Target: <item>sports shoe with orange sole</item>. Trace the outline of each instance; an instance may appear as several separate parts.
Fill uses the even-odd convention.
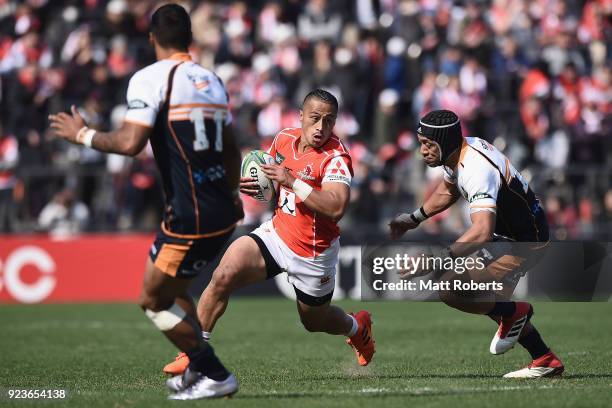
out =
[[[163,372],[174,376],[183,374],[189,364],[190,360],[186,353],[182,352],[179,352],[174,361],[168,364],[163,368]]]
[[[369,312],[362,310],[355,314],[351,313],[352,316],[357,320],[358,326],[358,330],[355,335],[346,340],[346,343],[354,349],[359,363],[362,366],[367,366],[371,361],[375,352],[375,342],[373,337],[371,316]]]

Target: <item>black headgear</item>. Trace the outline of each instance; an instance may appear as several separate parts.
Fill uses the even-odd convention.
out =
[[[462,135],[460,122],[458,117],[454,112],[447,110],[438,110],[430,112],[422,118],[421,118],[417,133],[435,142],[439,145],[441,152],[441,164],[445,163],[449,156],[457,149],[461,147],[463,139]]]

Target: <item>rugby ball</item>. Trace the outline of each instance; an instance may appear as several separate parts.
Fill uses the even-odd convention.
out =
[[[250,152],[243,158],[241,168],[241,176],[255,178],[259,186],[259,193],[254,198],[259,201],[266,202],[273,200],[276,194],[276,184],[266,176],[261,167],[263,164],[275,164],[275,161],[273,157],[265,152],[260,150],[254,150]]]

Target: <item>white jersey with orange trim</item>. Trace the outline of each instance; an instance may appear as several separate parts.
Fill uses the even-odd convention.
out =
[[[180,238],[202,238],[222,234],[233,228],[237,220],[231,190],[225,178],[225,169],[222,157],[223,145],[223,127],[230,124],[232,119],[228,109],[228,95],[220,79],[212,72],[191,61],[189,54],[176,54],[169,58],[159,61],[136,72],[130,81],[127,93],[128,108],[125,121],[152,128],[150,140],[153,151],[163,182],[166,204],[162,229],[166,234]]]
[[[298,145],[302,132],[300,128],[287,128],[277,134],[268,152],[273,156],[280,165],[289,169],[293,176],[302,180],[311,186],[316,190],[320,190],[324,183],[343,183],[349,186],[353,175],[351,156],[339,139],[334,135],[320,148],[311,148],[302,154],[298,153]],[[340,231],[336,222],[310,209],[296,195],[291,188],[281,186],[279,191],[277,206],[272,222],[276,232],[286,245],[296,254],[302,257],[313,258],[323,253],[339,236]]]
[[[460,157],[456,168],[444,167],[444,177],[445,181],[456,185],[461,194],[468,203],[470,208],[470,213],[485,211],[496,213],[496,233],[520,241],[539,242],[548,240],[548,229],[543,211],[536,196],[520,173],[499,150],[485,140],[474,137],[465,137],[460,152]]]
[[[168,77],[172,68],[177,67],[170,100],[170,120],[182,119],[187,120],[198,115],[193,108],[200,109],[205,117],[223,116],[223,124],[230,124],[232,120],[231,115],[228,111],[228,96],[224,86],[221,81],[215,74],[192,61],[188,54],[177,54],[168,59],[163,59],[136,72],[130,80],[127,92],[127,103],[128,109],[125,117],[125,121],[143,125],[149,127],[153,127],[162,106],[165,101],[168,88]]]

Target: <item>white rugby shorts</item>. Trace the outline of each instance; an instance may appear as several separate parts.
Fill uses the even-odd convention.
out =
[[[288,281],[299,290],[313,297],[322,297],[333,292],[335,285],[335,281],[336,271],[339,260],[339,237],[333,240],[330,247],[315,257],[308,258],[297,255],[285,244],[275,231],[271,220],[265,222],[252,232],[262,240],[270,254],[282,271],[287,273]]]

